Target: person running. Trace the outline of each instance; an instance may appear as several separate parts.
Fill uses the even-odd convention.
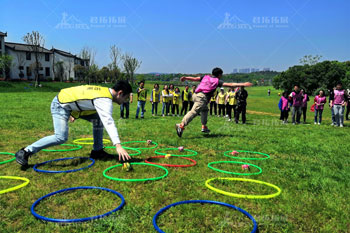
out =
[[[331,105],[333,109],[335,117],[336,125],[334,126],[343,127],[344,123],[344,112],[345,108],[348,98],[347,94],[343,88],[341,82],[338,82],[336,86],[336,90],[334,90],[334,100],[331,101]]]
[[[194,94],[196,89],[196,85],[192,85],[192,88],[190,92],[191,92],[190,103],[189,112],[191,110],[194,104],[193,97]]]
[[[68,121],[73,122],[79,118],[89,121],[93,123],[93,136],[94,142],[90,157],[96,159],[105,159],[116,158],[112,155],[107,153],[103,150],[103,129],[105,128],[110,137],[113,144],[116,148],[116,151],[119,156],[119,160],[127,160],[131,158],[123,147],[122,149],[120,138],[112,116],[113,110],[113,102],[120,104],[124,103],[132,91],[130,84],[125,81],[119,81],[111,88],[88,85],[74,87],[62,89],[54,99],[51,104],[51,113],[53,121],[54,131],[54,135],[48,136],[41,139],[28,146],[17,151],[15,155],[17,163],[23,166],[27,166],[29,158],[38,152],[45,148],[65,143],[68,139],[68,131],[69,133]]]
[[[299,85],[295,85],[294,87],[294,91],[291,93],[289,97],[292,101],[292,121],[293,125],[298,124],[300,124],[301,112],[301,108],[304,95],[303,94],[300,90]]]
[[[303,124],[306,124],[306,120],[307,106],[307,102],[309,101],[309,97],[303,88],[301,91],[303,94],[303,98],[301,108],[302,108]]]
[[[210,100],[210,116],[212,116],[214,112],[214,117],[215,116],[217,116],[217,103],[216,101],[218,93],[217,90],[215,90],[213,96]]]
[[[225,117],[225,106],[226,94],[224,88],[221,87],[220,90],[219,94],[217,96],[218,112],[218,117],[220,117],[222,112],[222,116]]]
[[[183,115],[187,113],[187,110],[189,105],[189,101],[191,96],[191,92],[189,91],[189,87],[187,84],[185,87],[185,90],[183,90],[181,96],[182,102],[181,115]]]
[[[212,75],[206,75],[202,77],[181,77],[181,81],[189,80],[190,81],[194,81],[201,82],[197,88],[193,97],[194,104],[191,110],[187,113],[179,124],[175,124],[175,128],[178,136],[181,137],[186,126],[200,113],[202,126],[202,133],[209,133],[210,131],[207,126],[208,106],[209,101],[217,87],[224,87],[251,86],[251,83],[224,83],[223,80],[220,80],[223,74],[222,68],[214,68],[212,71]]]
[[[129,107],[130,105],[133,101],[133,93],[130,93],[129,99],[128,97],[125,101],[125,102],[120,105],[120,118],[124,119],[124,109],[125,111],[125,119],[128,119],[129,117]]]
[[[247,103],[248,93],[245,89],[243,85],[237,92],[235,97],[237,101],[237,109],[235,121],[237,125],[239,121],[240,114],[242,114],[242,123],[245,124],[246,122],[246,109]]]
[[[230,121],[231,121],[232,115],[232,109],[234,113],[234,118],[235,120],[236,110],[236,104],[237,102],[235,96],[236,94],[233,88],[229,88],[229,90],[226,97],[227,107],[227,114],[229,119],[227,120]]]
[[[151,99],[150,101],[152,105],[152,116],[156,116],[157,114],[158,108],[158,104],[160,101],[160,95],[159,84],[156,83],[154,86],[154,87],[151,94]]]
[[[138,101],[136,113],[136,119],[138,119],[140,110],[141,110],[141,117],[143,120],[144,116],[145,109],[145,105],[147,98],[147,91],[144,87],[145,82],[143,80],[139,82],[139,87],[137,89],[137,93]]]
[[[168,87],[168,85],[164,85],[164,87],[162,91],[162,116],[164,117],[165,115],[169,115],[169,111],[170,101],[172,99],[172,95],[170,95]]]
[[[316,124],[320,125],[322,121],[322,115],[325,103],[327,102],[325,95],[324,97],[324,92],[325,91],[321,90],[319,91],[319,95],[315,96],[314,100],[315,108],[314,106],[315,111],[314,124]]]
[[[290,111],[289,107],[288,92],[284,91],[282,94],[280,101],[281,105],[280,107],[281,113],[281,114],[280,118],[283,124],[287,124],[288,123],[289,109]]]
[[[180,96],[180,89],[177,87],[176,86],[173,96],[173,102],[172,113],[174,117],[175,115],[175,109],[176,111],[176,115],[179,116],[179,112]]]

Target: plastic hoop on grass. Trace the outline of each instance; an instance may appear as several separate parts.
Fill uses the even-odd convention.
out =
[[[124,149],[135,149],[140,150],[153,149],[157,147],[158,145],[158,143],[152,141],[151,143],[155,146],[147,148],[141,148],[129,147],[123,146]],[[121,145],[133,143],[147,143],[147,141],[131,141],[127,142],[122,142]]]
[[[35,201],[31,207],[31,213],[37,218],[41,220],[52,222],[65,223],[82,222],[89,221],[105,217],[121,209],[125,203],[125,200],[123,196],[118,192],[107,188],[90,186],[81,186],[79,187],[67,188],[50,193],[42,197]],[[73,190],[77,190],[78,189],[98,189],[110,192],[118,196],[121,200],[121,204],[116,208],[108,212],[103,214],[90,217],[75,219],[58,219],[45,217],[36,213],[35,208],[42,200],[54,195],[60,193]]]
[[[181,155],[171,154],[171,156],[175,156],[186,157],[195,156],[199,153],[193,150],[187,149],[182,150],[185,151],[192,152],[192,154],[186,155]],[[176,150],[178,150],[178,148],[162,148],[164,149],[159,149],[155,151],[156,154],[161,155],[166,155],[169,153],[163,153],[158,151]]]
[[[63,158],[51,160],[37,164],[35,164],[33,168],[35,172],[50,173],[67,173],[76,172],[84,169],[89,168],[95,164],[95,160],[91,158],[87,157],[70,157],[66,158]],[[71,159],[88,159],[92,161],[90,165],[81,168],[69,170],[62,171],[48,170],[43,170],[36,168],[39,166],[41,166],[45,164],[53,162],[66,160],[70,160]]]
[[[179,158],[187,160],[191,162],[192,162],[192,164],[184,165],[168,164],[164,164],[156,163],[148,161],[150,159],[161,158],[165,158],[165,156],[153,156],[155,157],[151,157],[145,160],[145,163],[153,164],[162,166],[171,167],[191,167],[196,165],[196,161],[189,158],[183,157],[177,157]]]
[[[238,175],[243,175],[247,176],[252,175],[258,175],[262,173],[262,169],[258,166],[253,164],[243,162],[233,161],[215,161],[217,162],[212,162],[208,164],[208,166],[209,168],[219,172],[224,173]],[[259,171],[260,172],[250,173],[243,173],[231,172],[216,168],[211,166],[213,164],[219,164],[221,163],[229,163],[240,164],[245,165],[246,164],[253,167],[257,168]]]
[[[82,138],[78,139],[75,139],[73,142],[73,143],[78,144],[92,145],[95,143],[91,142],[83,142],[86,140],[93,140],[93,138]],[[108,139],[103,139],[103,143],[110,143],[112,142]]]
[[[261,158],[257,157],[253,158],[239,157],[237,157],[227,154],[230,153],[233,151],[226,151],[225,150],[224,155],[230,158],[238,159],[243,160],[265,160],[270,158],[271,157],[267,154],[259,152],[249,151],[239,150],[235,150],[238,152],[246,153],[257,154],[265,156],[266,157]]]
[[[132,163],[129,164],[133,165],[144,165],[151,166],[163,169],[165,172],[165,174],[161,176],[157,177],[150,178],[136,179],[129,179],[117,178],[106,175],[106,172],[114,168],[123,166],[122,165],[122,164],[115,165],[108,168],[103,171],[103,176],[109,179],[117,181],[135,182],[146,181],[154,181],[159,180],[165,178],[168,174],[168,170],[165,168],[161,166],[153,164],[139,162],[136,162]]]
[[[136,151],[136,153],[130,154],[129,152],[129,156],[136,156],[141,154],[141,151],[137,149],[131,148],[127,148],[123,147],[124,149]],[[117,147],[113,146],[110,146],[106,147],[103,148],[107,149],[114,149]]]
[[[21,184],[14,187],[2,190],[0,190],[0,194],[3,194],[9,192],[14,191],[23,187],[29,184],[29,179],[23,177],[11,176],[0,176],[0,179],[7,179],[20,180],[25,181],[25,182]]]
[[[15,160],[16,158],[15,157],[8,160],[4,161],[2,161],[0,163],[0,165],[3,164],[11,162]],[[7,152],[0,152],[0,154],[9,155],[15,156],[15,154]]]
[[[275,197],[281,194],[281,189],[275,185],[265,182],[258,180],[249,179],[241,178],[232,178],[224,177],[220,177],[218,178],[214,178],[208,179],[205,183],[206,187],[214,191],[215,192],[225,195],[233,197],[241,198],[254,199],[267,199]],[[277,192],[272,194],[264,195],[250,195],[227,192],[209,185],[209,183],[214,180],[233,180],[237,181],[250,182],[254,183],[261,184],[271,187],[277,190]]]
[[[60,152],[75,151],[83,148],[81,147],[83,146],[78,145],[68,144],[62,144],[59,146],[67,146],[74,147],[76,148],[66,149],[55,149],[57,150],[44,149],[41,151],[50,152]]]
[[[161,233],[166,233],[162,230],[161,230],[157,224],[157,220],[160,215],[164,212],[172,207],[179,205],[186,204],[196,203],[205,204],[212,204],[224,206],[238,211],[242,213],[246,216],[251,220],[253,224],[253,228],[251,232],[251,233],[255,233],[257,231],[258,227],[256,220],[246,211],[240,208],[233,205],[222,202],[213,201],[209,200],[189,200],[185,201],[182,201],[171,204],[161,209],[157,212],[153,218],[152,222],[155,229],[157,231]]]

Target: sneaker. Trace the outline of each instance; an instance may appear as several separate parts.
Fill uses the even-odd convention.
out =
[[[113,155],[106,152],[102,149],[100,150],[92,150],[90,154],[90,158],[98,160],[109,160],[116,159],[116,156]]]
[[[297,124],[293,122],[292,124],[295,125]]]
[[[141,116],[141,119],[144,119],[144,116]]]
[[[317,123],[318,122],[314,122],[315,126]]]
[[[229,122],[233,120],[229,119],[228,119]]]
[[[321,125],[320,121],[318,124],[319,125]]]
[[[342,127],[340,128],[344,127],[342,123],[339,127]]]
[[[162,117],[165,117],[164,113],[163,115],[162,113]]]
[[[28,164],[28,160],[29,158],[33,153],[25,151],[23,147],[21,150],[20,148],[20,150],[16,152],[15,156],[16,158],[16,162],[23,166],[29,165]]]
[[[184,128],[179,125],[181,124],[175,124],[175,128],[178,136],[181,137],[183,133],[184,129]]]
[[[336,124],[332,123],[331,122],[331,126],[334,126]]]
[[[138,119],[138,116],[136,116],[136,119]]]
[[[210,129],[209,131],[208,127],[202,127],[202,128],[201,132],[204,133],[210,133]]]

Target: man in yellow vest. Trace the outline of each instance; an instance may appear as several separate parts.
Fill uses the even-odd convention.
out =
[[[105,128],[110,137],[113,144],[116,148],[116,151],[119,156],[119,160],[127,160],[131,158],[126,151],[122,148],[117,129],[112,116],[113,107],[112,103],[122,104],[129,96],[132,91],[130,84],[125,81],[119,81],[111,88],[88,85],[74,87],[62,89],[59,93],[53,100],[51,104],[51,112],[55,134],[50,136],[45,137],[24,148],[20,149],[16,154],[16,161],[20,164],[24,166],[28,165],[28,161],[29,157],[43,149],[48,147],[62,144],[68,140],[68,121],[73,122],[75,119],[80,118],[87,120],[93,123],[93,134],[94,142],[90,157],[96,159],[110,159],[115,157],[107,153],[103,149],[103,128]]]
[[[189,87],[187,84],[185,87],[185,90],[182,91],[182,102],[181,115],[186,114],[187,112],[188,107],[190,98],[192,97],[192,93],[189,91]]]
[[[138,102],[136,114],[136,119],[138,119],[139,113],[141,108],[141,118],[144,118],[145,106],[145,105],[147,98],[147,91],[144,87],[144,82],[143,80],[139,82],[139,87],[137,89]]]

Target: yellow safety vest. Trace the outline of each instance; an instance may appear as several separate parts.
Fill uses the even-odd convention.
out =
[[[146,101],[146,92],[147,92],[145,88],[142,88],[144,89],[140,92],[138,92],[138,101]]]
[[[112,95],[107,87],[103,87],[90,85],[82,85],[84,86],[79,86],[68,88],[63,89],[59,92],[58,97],[58,101],[63,104],[73,103],[78,101],[85,100],[93,100],[99,98],[108,98],[113,99]],[[72,111],[71,114],[73,117],[78,118],[81,116],[86,115],[90,115],[95,113],[97,112],[93,110],[89,110],[87,111]]]
[[[237,104],[236,101],[235,97],[236,93],[234,92],[230,92],[228,93],[229,97],[228,96],[229,100],[229,105],[236,105]]]
[[[226,93],[222,94],[221,91],[218,95],[219,101],[218,99],[218,104],[225,104]]]
[[[175,93],[174,91],[173,98],[173,104],[179,104],[180,102],[180,93]]]
[[[188,98],[189,92],[185,90],[182,92],[184,93],[183,97],[183,101],[187,101],[190,99]]]
[[[216,89],[215,91],[212,98],[211,97],[211,102],[216,102],[217,95],[218,93]]]
[[[171,97],[169,97],[169,100],[172,104],[173,97],[174,97],[175,90],[170,90],[169,88],[168,92],[169,90],[169,94],[174,95]]]
[[[163,97],[162,100],[163,103],[168,103],[169,101],[169,97]],[[163,95],[168,95],[168,94],[164,89],[162,92]]]
[[[153,102],[159,102],[159,100],[160,90],[158,89],[159,90],[153,89],[153,94],[152,99],[153,97]]]

